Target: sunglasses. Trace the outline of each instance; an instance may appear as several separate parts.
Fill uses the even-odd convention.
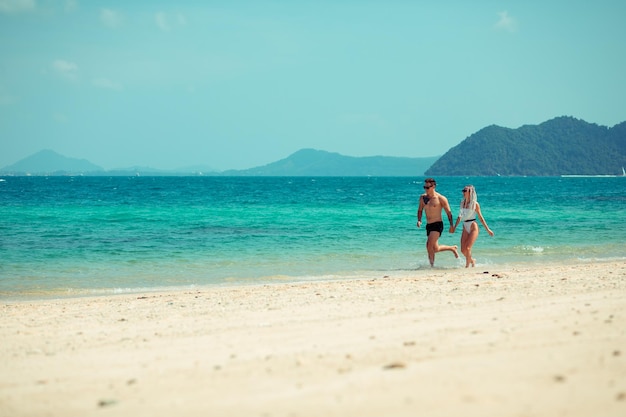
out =
[[[467,189],[463,189],[462,192],[465,192],[463,193],[470,191]]]
[[[429,189],[433,187],[432,185],[428,186],[423,186],[424,189]]]

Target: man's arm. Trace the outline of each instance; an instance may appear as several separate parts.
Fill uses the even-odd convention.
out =
[[[417,213],[417,227],[419,228],[421,225],[422,214],[424,206],[423,198],[422,197],[424,196],[420,196],[419,201],[419,203]]]
[[[442,196],[441,199],[442,206],[444,209],[447,215],[449,221],[451,234],[454,226],[453,223],[453,218],[451,210],[447,198]]]

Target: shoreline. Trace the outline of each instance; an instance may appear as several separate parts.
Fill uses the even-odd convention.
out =
[[[0,416],[80,416],[100,414],[119,416],[183,414],[187,415],[268,416],[420,415],[509,416],[620,416],[626,414],[626,260],[567,264],[488,265],[470,269],[436,269],[424,271],[391,271],[369,278],[200,287],[189,289],[33,300],[2,300],[0,383]]]
[[[32,289],[19,291],[0,292],[0,303],[39,301],[62,299],[118,296],[148,293],[162,293],[192,291],[206,291],[219,288],[251,287],[269,285],[338,282],[356,280],[366,280],[387,277],[403,279],[409,277],[424,277],[430,274],[446,273],[471,274],[489,273],[489,270],[500,271],[530,268],[556,268],[565,266],[580,265],[620,263],[626,263],[626,258],[567,259],[561,260],[537,260],[497,263],[479,263],[473,268],[465,268],[458,257],[458,265],[451,264],[449,260],[440,263],[434,267],[424,265],[415,269],[375,270],[345,272],[333,274],[302,276],[278,275],[269,277],[238,279],[230,278],[214,283],[185,284],[168,286],[116,287],[94,288],[89,287],[73,288]]]

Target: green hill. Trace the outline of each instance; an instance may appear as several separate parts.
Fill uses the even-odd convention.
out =
[[[376,156],[366,157],[353,157],[325,151],[310,149],[302,149],[284,159],[262,166],[244,170],[225,171],[222,175],[267,176],[422,176],[424,172],[438,157],[413,158]]]
[[[103,171],[103,168],[92,163],[84,159],[69,158],[59,154],[51,150],[42,150],[11,165],[3,168],[1,171],[6,173],[21,174],[46,175],[80,174],[84,173],[89,174],[99,173]]]
[[[623,166],[626,166],[626,121],[611,128],[588,123],[574,118],[564,116],[550,120],[538,125],[526,125],[516,129],[505,128],[493,125],[485,128],[468,137],[458,145],[452,148],[438,160],[426,171],[426,175],[471,176],[541,176],[621,174]]]

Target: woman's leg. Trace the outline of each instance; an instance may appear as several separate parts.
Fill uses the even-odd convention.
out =
[[[463,228],[460,244],[461,244],[461,251],[465,257],[466,259],[466,267],[468,267],[470,263],[471,256],[471,252],[470,254],[468,254],[467,247],[467,242],[469,237],[469,233]]]
[[[466,267],[472,266],[473,268],[475,265],[475,260],[472,256],[472,249],[473,245],[477,239],[479,232],[478,225],[474,221],[469,232],[464,230],[463,233],[466,237],[464,242],[462,243],[462,247],[465,248],[463,252],[466,258]]]

